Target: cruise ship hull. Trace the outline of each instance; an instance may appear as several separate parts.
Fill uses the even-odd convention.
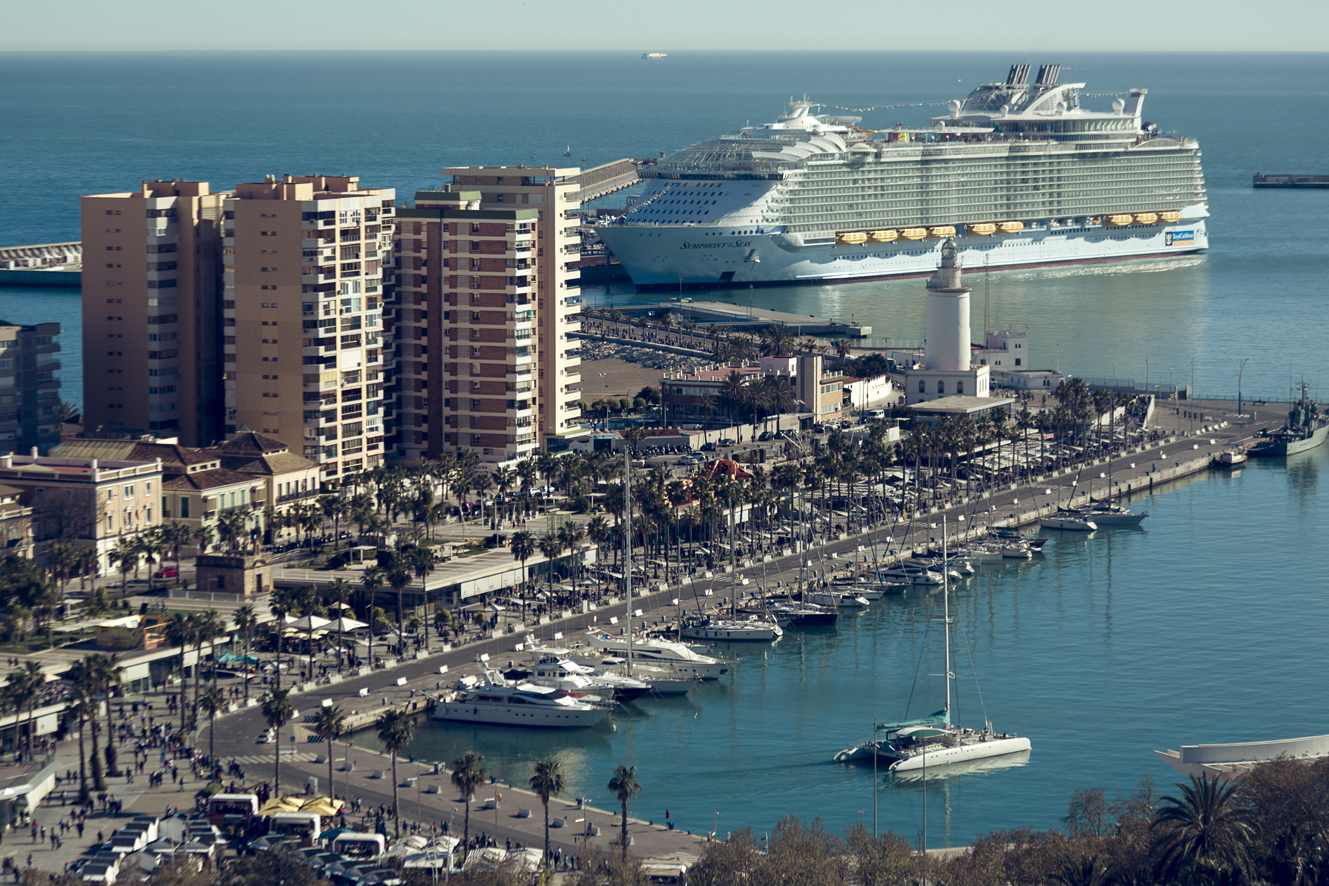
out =
[[[597,228],[597,233],[641,291],[829,283],[930,275],[936,270],[942,241],[935,239],[849,246],[827,242],[806,244],[777,230],[729,237],[727,227],[616,224]],[[1201,252],[1209,248],[1203,217],[1182,222],[1129,228],[1029,229],[1014,235],[958,236],[955,240],[963,266],[968,270],[1026,268],[1173,257]]]

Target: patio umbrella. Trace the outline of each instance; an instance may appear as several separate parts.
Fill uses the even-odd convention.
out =
[[[270,816],[279,812],[293,812],[300,811],[300,801],[290,797],[271,798],[259,811],[259,816]]]
[[[316,630],[327,630],[327,625],[331,624],[330,620],[313,615],[307,615],[302,618],[287,623],[285,627],[296,630],[311,633]]]
[[[335,803],[328,797],[316,797],[307,801],[299,807],[299,811],[304,812],[315,813],[324,817],[330,817],[336,815],[343,804]]]
[[[341,632],[348,632],[368,627],[367,623],[361,622],[351,618],[341,617],[327,624],[321,629],[330,633]]]

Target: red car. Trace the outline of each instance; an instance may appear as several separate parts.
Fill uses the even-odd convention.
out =
[[[156,579],[173,578],[178,577],[179,571],[177,567],[166,567],[153,572],[153,578]]]

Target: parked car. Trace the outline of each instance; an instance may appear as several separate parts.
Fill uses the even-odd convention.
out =
[[[164,568],[157,570],[153,574],[153,578],[158,579],[175,578],[179,576],[179,571],[177,567],[164,567]]]
[[[724,438],[719,441],[721,446],[732,446],[737,444],[737,441],[733,438]]]
[[[714,452],[717,448],[717,444],[714,442],[707,442],[700,447],[700,450],[704,452]]]
[[[765,442],[774,440],[776,436],[774,432],[766,431],[759,435],[758,440],[760,442]]]

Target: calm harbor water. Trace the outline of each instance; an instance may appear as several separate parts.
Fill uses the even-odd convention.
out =
[[[1052,48],[1039,59],[1025,52],[673,53],[663,62],[644,63],[636,53],[360,53],[352,65],[335,53],[8,53],[0,57],[0,183],[11,197],[0,205],[0,245],[77,240],[79,195],[133,189],[142,178],[196,177],[221,190],[265,173],[356,173],[368,184],[394,187],[407,202],[418,189],[439,187],[438,168],[456,164],[597,164],[625,156],[646,157],[777,115],[794,94],[861,111],[864,126],[921,125],[978,83],[1002,79],[1012,61],[1059,61],[1066,82],[1085,81],[1090,107],[1108,107],[1114,94],[1139,85],[1150,89],[1144,115],[1164,129],[1200,139],[1212,213],[1210,254],[1174,262],[991,274],[989,306],[993,326],[1031,326],[1032,362],[1085,375],[1183,385],[1193,376],[1200,396],[1236,396],[1236,374],[1229,357],[1249,357],[1243,389],[1252,396],[1282,397],[1303,373],[1317,391],[1329,310],[1321,279],[1329,248],[1323,225],[1324,193],[1251,190],[1253,172],[1323,172],[1323,146],[1329,138],[1329,53],[1059,53]],[[919,339],[925,334],[921,283],[917,280],[759,291],[760,303],[796,313],[859,319],[872,324],[876,338]],[[23,321],[53,317],[65,323],[65,397],[81,401],[75,360],[82,334],[75,298],[34,290],[0,289],[0,318]],[[312,107],[310,83],[338,99],[335,119]],[[976,284],[972,322],[981,334],[983,286]],[[342,122],[373,120],[373,127],[343,129]]]
[[[1003,78],[1011,61],[1061,62],[1064,80],[1085,80],[1091,94],[1148,86],[1147,119],[1201,141],[1212,212],[1210,254],[1167,262],[976,275],[973,311],[976,337],[981,330],[985,289],[993,326],[1030,326],[1033,364],[1168,387],[1194,379],[1199,396],[1235,396],[1233,357],[1247,357],[1245,396],[1282,397],[1300,376],[1319,391],[1329,308],[1321,277],[1329,249],[1323,226],[1324,193],[1251,190],[1252,172],[1321,172],[1329,121],[1329,54],[1178,54],[714,53],[671,53],[667,62],[646,64],[633,53],[364,53],[348,65],[340,54],[0,54],[0,180],[9,198],[0,205],[0,245],[78,239],[78,195],[132,189],[142,178],[188,177],[226,188],[265,173],[353,173],[410,201],[415,190],[439,187],[438,167],[465,163],[601,163],[624,156],[645,157],[778,114],[791,94],[862,109],[865,126],[917,125],[977,83]],[[971,724],[984,716],[971,677],[976,672],[994,726],[1031,735],[1035,749],[1022,765],[934,781],[927,787],[930,841],[957,844],[995,827],[1055,827],[1072,790],[1097,785],[1128,792],[1144,772],[1168,784],[1173,772],[1150,752],[1180,743],[1267,738],[1329,731],[1317,665],[1328,617],[1318,573],[1326,554],[1318,486],[1329,448],[1287,461],[1255,464],[1235,475],[1195,477],[1142,501],[1152,513],[1144,528],[1057,539],[1043,560],[986,572],[956,589],[961,716]],[[917,595],[880,602],[833,633],[790,633],[772,648],[744,649],[735,676],[680,701],[647,703],[603,728],[569,735],[422,726],[412,753],[439,761],[476,749],[503,781],[525,782],[535,759],[556,753],[570,774],[569,794],[611,806],[605,785],[615,764],[636,764],[644,787],[637,814],[695,829],[768,828],[783,815],[821,816],[832,830],[871,816],[871,768],[829,763],[833,753],[870,733],[871,720],[933,710],[939,701],[938,597]],[[779,310],[860,320],[874,327],[875,340],[922,338],[925,312],[920,280],[763,290],[753,300]],[[63,322],[64,397],[81,402],[79,297],[76,291],[0,288],[0,319]],[[912,838],[923,820],[921,786],[882,778],[880,824]],[[337,96],[338,114],[330,118],[309,90]],[[634,293],[586,291],[589,300],[623,302]],[[746,292],[719,295],[746,304]]]
[[[1164,788],[1180,777],[1151,752],[1185,743],[1264,739],[1329,731],[1323,682],[1313,662],[1329,626],[1317,565],[1326,553],[1320,475],[1329,465],[1329,447],[1285,461],[1257,462],[1237,473],[1200,475],[1133,502],[1151,513],[1141,529],[1100,530],[1089,537],[1056,533],[1043,558],[986,568],[954,588],[952,606],[958,718],[971,725],[989,717],[996,729],[1030,735],[1034,747],[1028,758],[927,782],[930,845],[962,845],[981,832],[1003,827],[1056,828],[1073,790],[1098,786],[1128,793],[1147,772]],[[833,764],[833,753],[870,735],[873,720],[923,715],[942,706],[940,594],[913,593],[876,602],[862,616],[844,618],[836,631],[789,631],[777,644],[722,648],[742,659],[731,677],[708,685],[679,701],[643,701],[595,729],[569,732],[470,727],[420,721],[410,754],[444,763],[471,749],[486,755],[486,767],[503,782],[525,784],[538,758],[557,757],[570,777],[567,795],[614,806],[605,786],[616,764],[637,765],[644,790],[635,807],[639,816],[662,821],[666,807],[679,828],[705,831],[718,811],[721,831],[749,824],[761,833],[787,814],[822,818],[832,831],[872,817],[872,766]],[[923,822],[921,783],[882,774],[878,803],[879,825],[913,839]]]

